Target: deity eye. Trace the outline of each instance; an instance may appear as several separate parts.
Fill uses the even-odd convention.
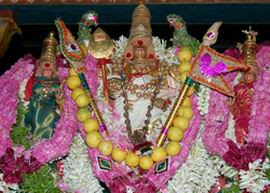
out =
[[[206,34],[207,38],[211,40],[212,39],[215,37],[215,33],[211,31]]]
[[[174,20],[174,18],[169,18],[169,22],[172,23]]]
[[[70,43],[72,44],[67,45],[67,49],[69,52],[73,52],[80,51],[79,47],[75,44]]]

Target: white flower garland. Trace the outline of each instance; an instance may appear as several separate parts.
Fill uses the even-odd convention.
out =
[[[210,189],[216,182],[216,178],[220,175],[217,169],[214,164],[211,160],[207,151],[203,146],[201,138],[199,138],[192,148],[189,154],[187,161],[185,162],[174,176],[171,181],[168,182],[168,186],[167,188],[169,193],[180,193],[178,192],[193,193],[197,192],[200,193],[208,193]]]
[[[63,160],[64,168],[64,174],[63,179],[65,183],[69,185],[69,191],[74,192],[78,191],[78,189],[80,193],[102,193],[103,189],[100,185],[98,180],[94,175],[92,172],[91,165],[88,156],[87,151],[87,147],[79,133],[74,137],[74,139],[70,149],[69,154],[67,158]]]
[[[249,169],[248,171],[240,170],[239,174],[240,176],[240,187],[243,191],[243,189],[247,189],[250,192],[255,193],[259,193],[265,189],[263,188],[267,185],[270,185],[270,181],[267,179],[265,174],[263,171],[264,169],[268,169],[270,168],[269,161],[267,158],[266,161],[262,164],[261,165],[261,160],[258,160],[254,162],[249,164]]]
[[[202,85],[200,85],[200,92],[198,94],[198,108],[200,112],[200,115],[203,116],[208,113],[209,102],[211,89],[209,87]]]

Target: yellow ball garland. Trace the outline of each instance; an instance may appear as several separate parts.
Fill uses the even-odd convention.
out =
[[[188,71],[184,71],[184,72],[180,74],[180,80],[183,84],[184,83],[188,75]]]
[[[170,127],[168,133],[168,138],[173,141],[180,141],[183,137],[183,130],[178,127],[174,126],[172,127]]]
[[[77,76],[77,74],[74,68],[70,68],[69,71],[69,75],[72,76],[72,75]]]
[[[79,88],[75,88],[72,92],[72,95],[71,96],[73,100],[76,100],[77,97],[82,94],[85,94],[85,92],[82,88],[78,87]]]
[[[140,158],[140,160],[139,164],[142,169],[147,170],[151,168],[153,164],[153,162],[152,158],[147,156],[144,156]]]
[[[121,162],[125,159],[126,155],[126,152],[121,150],[120,148],[114,148],[112,152],[112,157],[115,161],[120,163]]]
[[[107,156],[111,155],[113,148],[113,146],[111,142],[107,140],[104,140],[100,142],[98,146],[98,149],[102,155]]]
[[[81,110],[80,108],[78,112],[77,110],[76,116],[77,120],[83,123],[84,122],[91,116],[91,114],[88,110],[87,108],[81,108]]]
[[[72,75],[68,77],[67,82],[68,87],[72,90],[80,86],[81,82],[78,76]]]
[[[86,144],[90,147],[94,148],[98,147],[98,146],[102,139],[102,136],[98,133],[100,132],[94,131],[92,131],[88,133],[86,137]]]
[[[183,117],[180,117],[180,116],[176,118],[173,123],[174,126],[179,128],[184,131],[185,130],[189,127],[189,120],[187,118]]]
[[[184,62],[180,64],[179,67],[179,72],[182,73],[186,71],[190,72],[188,71],[190,71],[192,66],[190,62]]]
[[[179,142],[175,141],[170,141],[166,146],[166,151],[168,155],[173,156],[177,155],[180,151],[181,149]]]
[[[186,97],[183,102],[182,106],[191,107],[191,101],[190,97]]]
[[[95,119],[89,118],[83,123],[84,129],[87,133],[88,133],[92,131],[97,131],[99,127],[99,124],[98,123]]]
[[[129,166],[132,167],[136,167],[139,163],[139,156],[135,154],[130,152],[131,153],[128,153],[125,159],[125,163]]]
[[[79,108],[83,108],[88,106],[90,102],[89,98],[86,94],[83,94],[79,95],[76,99],[76,103]]]
[[[177,57],[180,62],[189,62],[192,58],[192,53],[190,49],[186,47],[182,47],[184,48],[181,48],[179,53],[178,53]]]
[[[184,117],[189,120],[192,118],[193,114],[192,108],[188,107],[183,106],[185,107],[183,107],[184,111],[183,116]]]
[[[167,154],[164,148],[162,147],[157,147],[153,149],[152,156],[151,156],[153,160],[153,161],[158,162],[159,162],[165,159],[167,155]]]
[[[76,116],[77,120],[83,123],[84,128],[87,134],[85,140],[87,145],[92,148],[98,148],[101,154],[105,156],[110,156],[111,154],[113,160],[119,163],[125,160],[125,164],[130,167],[135,167],[139,165],[142,169],[147,170],[151,168],[155,162],[159,162],[165,159],[167,155],[172,156],[179,154],[181,147],[179,141],[183,138],[184,130],[188,128],[189,124],[189,120],[192,118],[193,114],[191,107],[191,101],[189,97],[186,97],[183,102],[182,107],[178,111],[178,116],[174,119],[173,127],[169,128],[168,135],[168,139],[171,140],[166,146],[166,148],[160,147],[155,147],[152,152],[152,156],[142,156],[141,158],[137,155],[135,153],[123,151],[118,147],[114,148],[112,142],[107,140],[104,140],[101,135],[98,131],[99,125],[96,120],[91,118],[91,114],[87,108],[86,108],[90,103],[89,97],[85,92],[80,86],[81,82],[77,75],[76,71],[74,69],[70,69],[69,76],[67,80],[67,85],[72,91],[72,98],[80,109],[77,111]],[[181,75],[181,81],[184,82],[191,68],[191,64],[190,61],[192,57],[192,54],[188,48],[182,48],[178,55],[178,60],[182,63],[179,68]],[[193,93],[193,89],[189,94],[190,95]]]

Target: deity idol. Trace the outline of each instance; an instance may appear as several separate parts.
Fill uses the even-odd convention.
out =
[[[40,58],[36,60],[29,55],[21,59],[8,71],[2,76],[0,81],[3,85],[4,91],[0,97],[4,97],[6,102],[0,105],[4,105],[2,109],[5,113],[7,117],[2,117],[0,124],[1,130],[0,163],[1,171],[3,174],[3,179],[5,183],[19,183],[23,182],[23,174],[28,173],[32,173],[36,171],[42,166],[51,161],[66,154],[77,128],[75,119],[66,115],[71,113],[73,106],[67,96],[68,89],[64,92],[64,87],[60,82],[64,80],[66,69],[62,67],[58,69],[56,57],[58,43],[54,37],[54,33],[50,33],[48,37],[43,42],[43,50]]]
[[[111,67],[119,70],[108,75],[113,79],[111,79],[111,89],[109,86],[109,91],[114,99],[115,105],[115,109],[120,115],[120,124],[125,125],[128,136],[136,149],[138,147],[142,148],[143,144],[152,146],[147,141],[152,133],[154,128],[159,127],[161,122],[164,122],[164,116],[162,121],[162,116],[167,110],[172,101],[175,96],[176,83],[169,85],[167,80],[176,81],[168,75],[168,64],[164,61],[159,60],[154,49],[150,20],[151,18],[149,10],[142,4],[134,10],[132,24],[128,41],[121,60],[116,60]],[[117,76],[118,78],[118,85],[114,84]]]
[[[183,102],[183,109],[177,113],[179,106],[172,105],[178,100],[179,84],[179,76],[177,62],[173,49],[166,49],[166,54],[170,55],[171,59],[164,59],[161,52],[155,50],[150,23],[151,16],[147,7],[142,3],[134,10],[130,35],[128,40],[123,39],[125,43],[116,42],[114,51],[109,58],[99,52],[102,46],[99,42],[109,38],[99,29],[92,36],[89,46],[88,57],[84,56],[80,47],[61,19],[55,21],[60,35],[60,48],[73,68],[67,81],[69,87],[72,91],[72,97],[78,106],[77,119],[83,123],[80,130],[89,148],[89,156],[94,174],[109,187],[111,192],[125,192],[131,189],[135,192],[155,192],[159,189],[164,188],[165,184],[185,160],[199,130],[199,121],[200,117],[196,108],[196,97],[191,97],[192,91]],[[189,52],[184,62],[190,63],[191,57]],[[80,79],[81,84],[76,83],[75,79]],[[107,70],[107,78],[102,74]],[[160,44],[160,40],[155,39],[156,43]],[[164,141],[166,146],[163,147]]]
[[[53,37],[54,33],[50,33],[48,38],[43,41],[44,47],[41,57],[38,61],[37,71],[31,77],[27,84],[26,96],[26,100],[30,100],[29,101],[28,109],[25,118],[25,122],[26,126],[30,126],[34,142],[35,141],[41,138],[50,138],[52,134],[57,121],[59,120],[59,110],[57,113],[57,102],[60,102],[63,98],[63,90],[61,90],[60,83],[57,76],[56,55],[57,40]]]

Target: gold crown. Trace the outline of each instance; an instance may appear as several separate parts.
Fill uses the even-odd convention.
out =
[[[141,1],[140,3],[135,9],[132,16],[132,24],[130,32],[130,38],[137,37],[152,37],[151,20],[151,15],[149,10]]]
[[[41,57],[40,59],[41,61],[46,60],[46,61],[55,62],[55,59],[57,51],[57,47],[58,43],[54,36],[55,34],[52,32],[51,31],[48,35],[48,37],[43,40],[43,48],[41,53]]]

